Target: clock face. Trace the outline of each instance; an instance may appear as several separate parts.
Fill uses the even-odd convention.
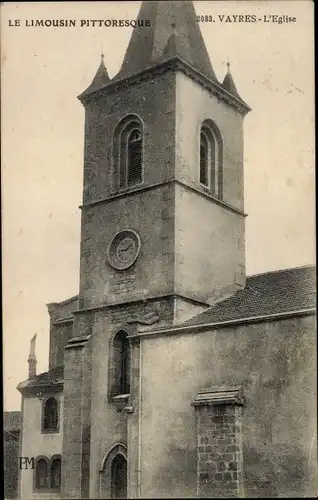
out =
[[[119,243],[116,250],[118,260],[122,262],[126,264],[126,263],[131,262],[135,255],[136,247],[135,243],[133,239],[129,237],[127,237],[122,240]]]
[[[132,266],[136,260],[139,254],[140,248],[140,237],[135,231],[131,230],[123,230],[115,235],[109,247],[108,254],[108,258],[110,265],[114,268],[118,270],[124,270]]]

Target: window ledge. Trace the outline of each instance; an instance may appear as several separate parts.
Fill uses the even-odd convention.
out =
[[[144,181],[140,182],[140,183],[128,186],[123,187],[119,187],[113,190],[113,195],[118,195],[128,193],[135,190],[135,189],[143,187],[144,183]]]
[[[47,488],[43,487],[44,488],[35,488],[33,489],[33,493],[37,495],[43,495],[45,499],[48,498],[48,494],[50,498],[60,498],[61,492],[61,490]]]
[[[125,401],[125,403],[128,399],[130,395],[131,394],[119,394],[121,395],[113,396],[112,399],[115,403],[116,402]]]
[[[59,434],[60,432],[60,430],[59,429],[55,429],[49,430],[51,429],[46,430],[42,429],[42,434]]]
[[[113,396],[111,399],[111,403],[113,403],[117,409],[118,413],[119,412],[123,411],[126,406],[129,399],[130,394],[119,394],[121,395]]]

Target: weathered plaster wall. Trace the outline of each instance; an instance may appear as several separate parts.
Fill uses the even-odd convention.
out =
[[[23,421],[22,444],[20,452],[20,456],[24,457],[35,458],[39,455],[43,455],[49,458],[56,454],[62,455],[62,445],[64,418],[63,420],[64,399],[61,393],[53,395],[59,402],[59,432],[55,433],[42,433],[42,401],[36,397],[25,397],[23,409]],[[20,482],[21,500],[33,500],[43,498],[43,493],[38,493],[33,491],[34,477],[35,470],[29,468],[20,471]],[[60,498],[60,494],[52,493],[45,494],[46,498]]]
[[[199,158],[200,132],[203,120],[210,119],[216,124],[221,134],[223,142],[223,198],[225,202],[243,211],[244,205],[243,150],[243,116],[232,107],[218,99],[207,90],[179,71],[176,78],[176,178],[192,186],[199,186]]]
[[[194,192],[188,190],[181,186],[176,186],[175,261],[175,270],[176,276],[175,289],[177,293],[189,295],[199,300],[212,303],[214,298],[218,298],[225,293],[232,292],[244,286],[245,282],[245,217],[235,213]]]
[[[306,317],[222,329],[190,334],[144,339],[142,343],[142,377],[141,464],[141,491],[143,497],[194,497],[196,492],[196,454],[194,409],[190,405],[198,391],[204,387],[214,385],[243,385],[245,396],[243,411],[244,487],[246,497],[310,496],[316,493],[315,477],[317,473],[316,448],[314,436],[316,428],[316,397],[315,326],[314,317]]]

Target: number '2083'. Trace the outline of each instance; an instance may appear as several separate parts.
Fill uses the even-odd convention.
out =
[[[197,23],[202,22],[213,22],[213,18],[212,15],[197,15],[196,17]]]

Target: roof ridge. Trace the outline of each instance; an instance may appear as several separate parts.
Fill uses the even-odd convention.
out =
[[[272,274],[281,272],[290,271],[298,269],[311,268],[316,268],[316,265],[314,264],[307,264],[305,265],[288,268],[278,269],[264,272],[255,274],[249,275],[246,277],[247,279],[259,276],[264,275]]]
[[[57,304],[58,305],[65,304],[79,298],[79,294],[72,296],[69,298],[65,299],[61,301],[57,301],[51,302],[45,305],[47,305],[48,306],[52,304],[53,305]]]

